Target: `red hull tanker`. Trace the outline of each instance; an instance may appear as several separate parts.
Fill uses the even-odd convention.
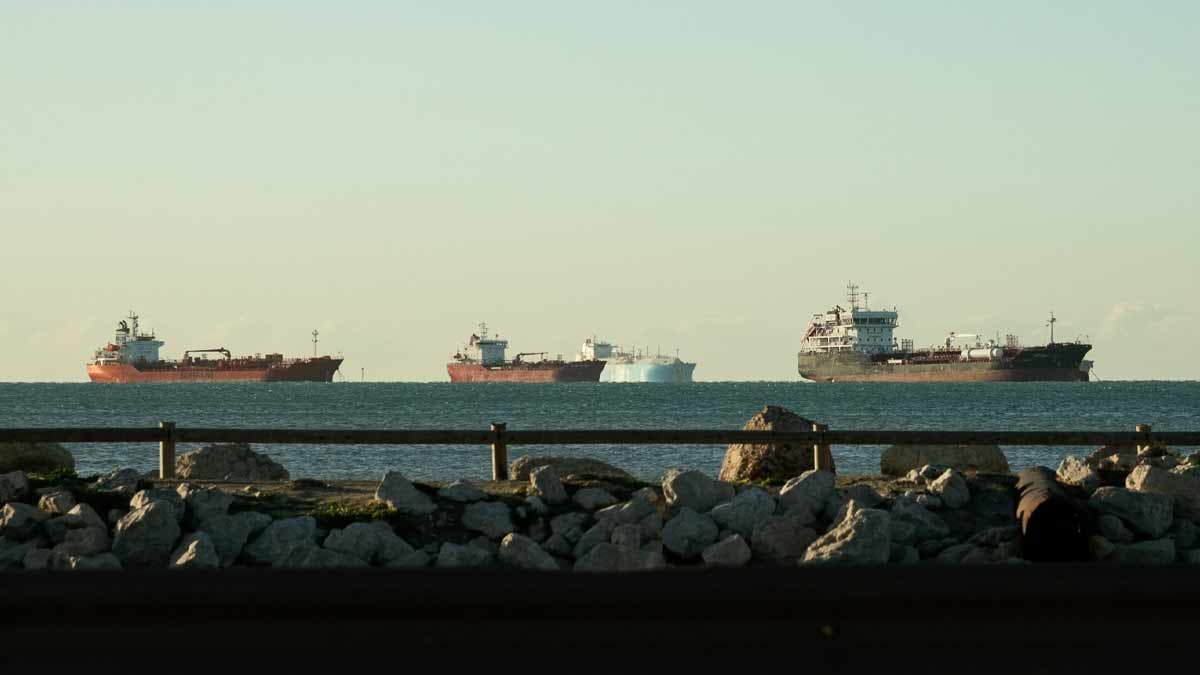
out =
[[[606,361],[593,359],[570,362],[544,359],[545,353],[520,353],[511,361],[505,361],[505,351],[508,345],[507,340],[488,337],[486,324],[480,324],[480,334],[472,334],[466,349],[455,354],[452,362],[447,364],[447,371],[451,382],[598,382]],[[524,356],[543,356],[539,361],[523,361]]]
[[[114,341],[97,350],[92,361],[87,364],[87,372],[91,381],[101,383],[233,382],[309,381],[314,382],[330,382],[344,359],[328,356],[286,359],[280,354],[233,358],[228,350],[223,348],[186,351],[180,361],[162,360],[157,354],[163,343],[152,334],[143,334],[138,331],[137,314],[130,313],[131,323],[120,321]],[[190,354],[211,352],[222,354],[222,359],[195,358]]]

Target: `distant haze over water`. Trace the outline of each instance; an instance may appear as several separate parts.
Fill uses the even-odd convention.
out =
[[[819,385],[802,383],[734,382],[684,385],[606,384],[489,385],[337,383],[118,385],[72,384],[0,384],[0,427],[100,426],[105,427],[146,427],[167,419],[181,426],[244,428],[445,429],[486,429],[491,421],[507,422],[510,429],[738,429],[765,405],[774,404],[837,429],[980,430],[1133,430],[1136,423],[1149,423],[1158,431],[1200,430],[1200,382],[1145,382]],[[376,479],[391,468],[420,479],[488,478],[491,470],[486,446],[340,446],[260,445],[256,450],[270,455],[289,469],[293,478]],[[563,447],[511,446],[508,456],[559,454],[589,456],[609,462],[647,479],[657,479],[669,467],[697,469],[715,477],[723,458],[725,446],[594,446]],[[157,468],[157,444],[71,445],[81,476],[129,466],[148,471]],[[1091,447],[1005,447],[1013,469],[1040,464],[1055,468],[1063,455],[1091,452]],[[880,447],[834,446],[835,459],[840,474],[878,473]]]

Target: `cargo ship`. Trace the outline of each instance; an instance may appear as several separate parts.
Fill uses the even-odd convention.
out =
[[[971,382],[994,381],[1088,381],[1093,361],[1083,359],[1093,346],[1078,341],[1066,343],[1054,342],[1054,315],[1049,318],[1050,343],[1038,346],[1022,346],[1016,335],[1007,335],[1002,345],[998,339],[984,341],[979,334],[949,332],[943,344],[915,350],[912,340],[897,340],[892,333],[898,325],[898,311],[871,310],[866,302],[870,294],[859,293],[856,285],[848,284],[848,309],[836,304],[833,309],[813,316],[802,339],[798,356],[798,371],[801,377],[816,382]]]
[[[519,353],[511,360],[505,359],[508,341],[497,336],[489,336],[486,323],[479,325],[479,332],[472,334],[466,347],[458,351],[446,366],[451,382],[598,382],[606,361],[594,359],[569,362],[563,360],[560,355],[557,359],[547,359],[547,352],[531,352]],[[538,357],[534,361],[528,357]]]
[[[650,355],[648,349],[644,351],[636,349],[629,351],[607,342],[599,341],[595,337],[586,339],[576,360],[581,361],[603,359],[607,364],[601,374],[600,382],[632,383],[637,382],[666,383],[693,383],[693,374],[696,364],[683,361],[676,356],[672,357],[659,354]]]
[[[279,353],[241,357],[235,357],[224,347],[185,351],[182,359],[177,361],[161,359],[158,352],[165,343],[151,333],[140,333],[137,315],[131,311],[127,319],[119,321],[113,341],[95,351],[93,359],[87,363],[87,373],[92,382],[109,383],[309,381],[314,382],[330,382],[344,359],[330,356],[315,356],[318,333],[313,331],[314,358],[285,358]],[[217,354],[220,358],[208,358],[208,354]]]

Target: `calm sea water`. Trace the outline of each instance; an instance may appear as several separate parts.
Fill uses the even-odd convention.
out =
[[[689,429],[716,428],[737,429],[766,404],[776,404],[839,429],[1052,430],[1132,430],[1137,423],[1151,423],[1157,431],[1200,430],[1200,382],[905,384],[812,384],[782,381],[778,383],[608,384],[291,383],[128,385],[68,384],[0,384],[0,427],[81,426],[156,426],[160,420],[175,421],[179,426],[385,429],[424,428],[485,429],[493,421],[507,422],[510,429],[649,428]],[[387,469],[398,469],[414,479],[486,478],[490,471],[489,453],[484,446],[329,446],[275,445],[257,447],[285,465],[294,477],[376,479]],[[591,455],[652,480],[671,467],[695,468],[716,476],[724,453],[724,446],[604,446],[548,447],[513,446],[509,458],[527,454]],[[85,445],[71,445],[81,475],[129,466],[147,471],[157,467],[156,444]],[[833,447],[840,473],[878,473],[880,446]],[[1092,448],[1005,447],[1013,468],[1040,464],[1055,467],[1062,456]]]

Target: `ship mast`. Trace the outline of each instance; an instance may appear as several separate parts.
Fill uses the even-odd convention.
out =
[[[1051,312],[1047,325],[1050,329],[1050,344],[1054,344],[1054,324],[1057,320],[1054,316],[1053,312]]]
[[[312,332],[313,354],[314,358],[317,357],[317,348],[319,331],[315,329]]]
[[[855,310],[859,309],[859,286],[853,283],[847,283],[847,298],[851,308],[851,310]]]

